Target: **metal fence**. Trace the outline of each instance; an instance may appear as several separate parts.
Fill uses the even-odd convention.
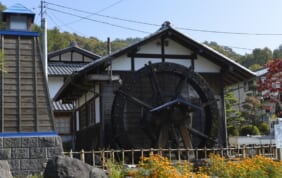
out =
[[[157,154],[167,157],[171,161],[180,161],[187,160],[195,162],[208,159],[211,153],[218,154],[227,159],[242,158],[242,159],[257,156],[255,155],[260,155],[274,159],[278,159],[277,149],[276,149],[275,145],[260,145],[258,146],[255,145],[251,146],[246,146],[235,148],[236,147],[222,148],[217,148],[185,149],[181,148],[177,149],[141,149],[119,150],[97,150],[85,151],[85,150],[64,152],[64,155],[68,156],[72,158],[76,158],[88,163],[94,166],[105,168],[107,160],[117,161],[123,165],[134,165],[138,164],[140,157],[148,156],[150,153]]]

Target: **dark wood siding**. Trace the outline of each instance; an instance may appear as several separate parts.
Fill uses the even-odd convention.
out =
[[[49,96],[47,89],[47,83],[44,75],[39,45],[39,41],[37,37],[7,36],[1,36],[1,46],[5,71],[1,75],[1,113],[0,117],[1,123],[1,132],[13,132],[54,131],[54,126],[53,117],[51,110]]]

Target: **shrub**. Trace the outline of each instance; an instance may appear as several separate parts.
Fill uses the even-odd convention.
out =
[[[242,127],[240,131],[240,135],[244,136],[249,135],[260,135],[260,132],[258,128],[256,127],[258,126],[250,125],[246,125],[242,126]]]
[[[268,135],[270,131],[269,125],[265,122],[263,122],[259,124],[258,127],[260,131],[260,133],[264,135]]]
[[[227,128],[228,136],[239,136],[239,130],[233,126],[230,126]]]

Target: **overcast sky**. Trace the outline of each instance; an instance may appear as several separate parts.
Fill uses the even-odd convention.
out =
[[[232,47],[248,48],[244,50],[235,48],[234,50],[242,54],[247,53],[251,53],[250,49],[268,47],[273,50],[282,44],[282,31],[281,14],[282,0],[188,0],[59,0],[46,0],[46,16],[49,28],[56,26],[62,31],[73,32],[83,36],[92,36],[104,41],[109,36],[112,40],[116,38],[139,37],[144,37],[151,33],[155,32],[164,21],[170,21],[176,29],[190,37],[200,42],[207,41],[215,41],[220,44]],[[36,13],[35,23],[40,25],[40,0],[0,0],[0,2],[8,7],[16,3],[20,3]],[[228,34],[191,31],[196,29],[220,32],[234,32],[240,34]],[[139,23],[126,22],[125,20],[137,21]],[[99,13],[99,15],[90,14],[91,13]],[[98,16],[103,15],[104,17]]]

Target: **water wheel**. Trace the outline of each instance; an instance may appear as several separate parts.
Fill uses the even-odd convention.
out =
[[[117,145],[121,148],[180,148],[178,147],[189,148],[211,146],[216,143],[217,133],[217,125],[219,112],[215,97],[208,84],[202,76],[192,70],[180,65],[172,63],[150,63],[132,75],[132,76],[127,78],[116,92],[112,110],[112,122],[114,139]]]

